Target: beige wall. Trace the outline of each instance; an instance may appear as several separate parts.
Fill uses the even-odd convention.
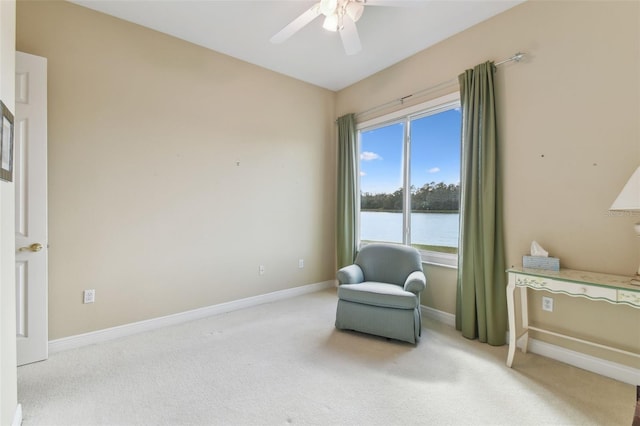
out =
[[[48,58],[50,287],[49,292],[50,340],[334,278],[334,190],[335,160],[334,141],[335,93],[325,90],[70,3],[19,1],[17,7],[17,49]],[[96,304],[82,304],[82,290],[96,288]],[[305,259],[305,269],[298,269],[298,258]],[[259,264],[265,265],[266,274],[258,276]]]
[[[0,180],[0,425],[12,425],[17,407],[16,331],[15,290],[14,201],[14,184]],[[2,0],[0,4],[0,99],[11,111],[15,113],[15,21],[16,5],[14,0]]]
[[[488,59],[503,59],[520,50],[529,53],[524,63],[506,65],[498,71],[501,141],[504,155],[507,262],[516,266],[534,238],[560,258],[564,267],[631,275],[640,259],[640,249],[630,227],[637,218],[609,215],[607,209],[640,159],[640,55],[639,4],[635,2],[528,2],[445,41],[336,94],[264,70],[68,3],[18,1],[18,49],[49,58],[50,224],[50,321],[51,339],[332,278],[334,274],[334,133],[333,118],[348,112],[358,112],[451,79],[464,70]],[[531,311],[534,321],[640,352],[640,311],[554,295],[556,312],[542,313],[538,294],[532,294]],[[455,311],[455,270],[428,266],[429,286],[422,303],[447,312]],[[86,288],[98,290],[95,305],[81,305],[81,291]],[[417,102],[458,89],[454,86],[412,101]],[[638,361],[596,353],[633,366]],[[257,265],[266,264],[267,274],[258,277]],[[304,257],[307,267],[298,271],[297,258]]]
[[[499,129],[504,160],[505,226],[508,265],[519,265],[532,240],[537,240],[554,255],[560,257],[562,267],[632,275],[640,261],[640,243],[631,228],[638,217],[611,215],[607,210],[628,178],[640,163],[640,2],[529,1],[478,25],[338,93],[337,115],[361,111],[454,78],[464,70],[487,60],[502,60],[521,50],[529,55],[523,63],[502,66],[497,73],[499,93]],[[557,329],[640,352],[640,310],[555,295],[555,312],[541,312],[540,293],[533,292],[530,303],[531,319]],[[423,304],[454,313],[455,308],[455,274],[449,270],[437,272],[430,273],[432,289],[424,293]],[[606,354],[571,345],[575,348],[640,368],[637,360]],[[455,85],[430,97],[457,89]],[[429,96],[412,101],[424,102]]]

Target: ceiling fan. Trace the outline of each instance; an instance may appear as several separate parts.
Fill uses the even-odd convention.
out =
[[[410,1],[384,0],[321,0],[296,18],[270,39],[271,42],[276,44],[284,42],[308,24],[318,17],[322,15],[324,16],[323,28],[327,30],[340,33],[343,46],[347,55],[352,55],[360,52],[362,48],[359,35],[355,24],[363,14],[365,5],[370,6],[407,6],[408,3],[417,3],[417,0]]]

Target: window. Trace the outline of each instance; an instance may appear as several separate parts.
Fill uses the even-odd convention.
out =
[[[419,249],[427,262],[451,266],[457,266],[457,258],[459,227],[461,121],[459,94],[453,94],[427,103],[359,124],[358,133],[360,160],[360,198],[359,237],[361,245],[371,242],[390,242],[411,245]]]

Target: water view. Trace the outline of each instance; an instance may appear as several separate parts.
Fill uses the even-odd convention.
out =
[[[411,228],[412,232],[411,239],[412,244],[452,247],[458,247],[459,225],[459,213],[411,213]],[[360,239],[367,241],[402,242],[402,213],[362,211],[360,215],[361,224],[360,228],[361,232]]]

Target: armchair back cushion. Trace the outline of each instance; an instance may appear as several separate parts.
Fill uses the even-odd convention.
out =
[[[413,271],[422,271],[422,261],[419,253],[415,248],[399,245],[370,244],[363,247],[359,252],[354,263],[359,265],[362,270],[364,277],[364,281],[369,281],[395,284],[403,287],[407,278]]]

